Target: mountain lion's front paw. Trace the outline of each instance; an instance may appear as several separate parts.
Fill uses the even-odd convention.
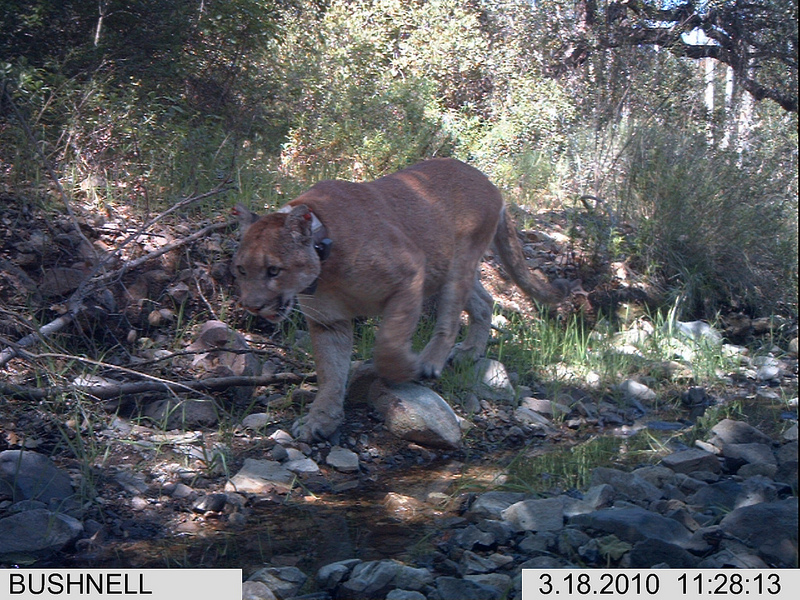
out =
[[[312,443],[316,441],[328,440],[333,436],[344,421],[344,416],[342,412],[331,415],[322,410],[314,411],[313,406],[308,415],[299,419],[293,424],[292,431],[295,438],[306,443]]]

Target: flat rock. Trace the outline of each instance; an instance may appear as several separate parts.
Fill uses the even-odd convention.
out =
[[[740,443],[726,444],[723,449],[723,455],[726,459],[730,459],[747,463],[772,465],[777,467],[777,459],[770,445],[755,442],[757,443]]]
[[[756,443],[771,444],[772,440],[768,436],[757,429],[746,423],[729,419],[723,419],[710,430],[715,436],[709,441],[716,446],[721,447],[725,444]]]
[[[359,563],[354,567],[348,579],[340,587],[339,596],[354,600],[365,600],[385,596],[390,589],[397,588],[415,591],[421,590],[433,582],[433,577],[427,569],[410,567],[394,560],[381,560]]]
[[[698,471],[709,471],[715,473],[719,472],[721,469],[720,461],[716,455],[699,448],[690,448],[665,456],[660,463],[677,473],[684,473],[686,474]]]
[[[277,491],[281,493],[290,491],[292,482],[295,475],[279,463],[274,461],[254,459],[245,459],[242,469],[228,481],[225,487],[225,492],[233,492],[263,494]]]
[[[39,500],[48,504],[51,500],[62,501],[70,497],[74,494],[70,478],[66,473],[55,466],[47,456],[28,450],[7,450],[0,453],[0,494],[8,494],[15,502],[23,500]]]
[[[291,472],[299,474],[314,474],[319,473],[320,469],[316,462],[310,458],[304,458],[298,458],[289,460],[283,463],[283,467]]]
[[[268,413],[252,413],[243,418],[242,425],[245,429],[250,429],[255,430],[262,429],[274,421],[274,417]]]
[[[426,446],[455,449],[461,446],[461,430],[456,414],[444,399],[428,388],[417,384],[410,383],[388,386],[377,380],[370,388],[370,402],[384,420],[386,426],[393,435]]]
[[[583,528],[588,528],[616,535],[620,539],[634,543],[645,539],[652,538],[679,545],[685,544],[691,537],[689,530],[677,521],[638,507],[614,508],[604,509],[591,513],[573,516],[569,520],[569,524]]]
[[[359,469],[359,458],[356,453],[348,449],[338,446],[334,446],[330,451],[326,459],[326,463],[335,469],[342,472],[357,472]]]

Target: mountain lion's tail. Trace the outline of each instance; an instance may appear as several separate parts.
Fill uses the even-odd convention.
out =
[[[581,287],[580,281],[571,282],[563,279],[556,280],[551,284],[541,275],[530,270],[526,263],[521,244],[517,236],[516,230],[507,208],[504,208],[494,238],[494,246],[502,264],[516,285],[530,298],[549,305],[557,304],[573,293],[585,293]]]

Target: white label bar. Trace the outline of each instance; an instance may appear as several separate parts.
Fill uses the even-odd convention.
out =
[[[223,600],[242,600],[242,571],[238,569],[58,569],[0,569],[0,598],[7,600],[41,600],[78,598],[126,600],[130,599],[147,600],[174,600],[178,598],[189,598]]]

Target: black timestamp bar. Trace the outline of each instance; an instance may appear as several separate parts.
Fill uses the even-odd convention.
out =
[[[697,598],[721,596],[783,599],[796,596],[796,592],[800,585],[800,569],[769,570],[765,569],[549,569],[522,569],[522,600],[549,598],[610,597],[627,599],[644,598]]]

